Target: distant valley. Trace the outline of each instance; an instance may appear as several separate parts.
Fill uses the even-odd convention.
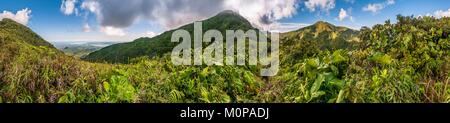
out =
[[[90,53],[101,49],[102,48],[115,44],[119,43],[123,43],[124,42],[116,41],[73,41],[54,41],[49,43],[53,44],[57,49],[58,49],[62,51],[67,55],[73,56],[78,58],[82,58],[89,54]]]
[[[359,30],[336,26],[324,21],[293,31],[280,34],[280,69],[277,75],[272,77],[258,76],[263,66],[254,65],[236,66],[181,66],[171,63],[170,53],[177,44],[170,41],[174,29],[151,38],[143,37],[127,43],[107,42],[67,42],[49,43],[28,27],[10,19],[3,19],[0,24],[0,102],[74,103],[258,103],[414,103],[433,102],[446,103],[450,102],[450,92],[449,88],[450,76],[450,18],[418,17],[397,15],[396,24],[388,20],[383,24],[378,24],[372,27],[364,27]],[[203,21],[203,30],[216,29],[220,31],[240,29],[244,30],[255,29],[243,16],[231,11],[225,11]],[[195,26],[191,23],[179,28],[192,33]]]

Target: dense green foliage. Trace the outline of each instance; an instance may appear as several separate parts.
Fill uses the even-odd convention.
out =
[[[129,59],[125,62],[130,64],[105,64],[84,62],[63,54],[50,45],[43,45],[42,39],[38,38],[24,26],[6,19],[0,22],[0,27],[11,27],[0,29],[0,102],[46,102],[57,103],[108,102],[202,102],[206,103],[243,102],[348,103],[388,102],[392,103],[401,102],[450,102],[449,74],[450,52],[450,18],[444,18],[438,19],[430,17],[417,18],[398,16],[398,23],[392,24],[388,21],[384,24],[376,25],[372,28],[363,28],[359,32],[341,27],[335,27],[329,24],[322,22],[298,31],[290,32],[281,35],[281,69],[276,77],[259,77],[259,66],[175,66],[171,64],[169,55],[163,53],[170,49],[147,49],[154,43],[156,47],[162,45],[156,43],[159,38],[163,41],[165,34],[151,39],[143,38],[131,43],[116,45],[104,49],[119,50],[114,52],[127,51],[117,57],[124,57],[132,52],[138,53],[120,60]],[[123,45],[146,46],[142,52],[137,48],[125,49]],[[147,54],[153,51],[161,51],[160,56],[139,55],[140,52]],[[101,59],[113,58],[110,63],[120,59],[107,55]],[[243,28],[238,25],[222,28]],[[334,39],[340,43],[329,45]],[[306,36],[311,38],[297,38]],[[222,18],[214,21],[226,19]]]
[[[358,36],[359,32],[345,27],[337,27],[324,21],[320,21],[312,25],[305,27],[295,31],[284,33],[281,36],[281,46],[282,48],[281,57],[286,57],[283,62],[290,63],[298,62],[298,61],[311,56],[320,52],[327,50],[348,49],[352,49],[360,43]]]
[[[449,76],[450,50],[450,18],[437,19],[432,17],[422,17],[418,18],[410,17],[398,16],[398,22],[392,25],[389,20],[384,24],[376,25],[371,29],[365,27],[361,31],[359,38],[362,42],[357,44],[359,46],[349,50],[337,50],[308,54],[305,58],[291,64],[285,64],[282,66],[292,66],[284,70],[278,78],[281,88],[284,88],[283,98],[289,102],[450,102]],[[303,49],[303,51],[316,50],[314,49]]]
[[[28,28],[20,24],[8,19],[3,19],[0,23],[0,53],[0,89],[1,101],[6,102],[57,102],[59,99],[61,94],[68,93],[75,91],[80,95],[91,93],[93,90],[87,86],[87,82],[95,82],[98,78],[97,76],[102,73],[101,68],[106,70],[109,66],[97,64],[92,64],[76,60],[74,58],[66,56],[61,52],[55,49],[53,46],[42,39],[34,33]]]

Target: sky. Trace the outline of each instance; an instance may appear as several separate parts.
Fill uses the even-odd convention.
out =
[[[0,0],[0,19],[6,18],[10,18],[29,27],[48,41],[54,42],[63,41],[131,41],[140,37],[153,37],[165,31],[173,29],[197,20],[203,20],[225,10],[232,10],[237,12],[250,21],[252,25],[263,30],[282,32],[292,31],[313,24],[318,21],[326,21],[339,26],[344,26],[355,29],[359,29],[363,26],[371,27],[376,24],[380,24],[387,20],[395,21],[396,15],[400,14],[405,15],[423,16],[446,17],[450,16],[450,0],[126,0],[128,1],[120,0]]]

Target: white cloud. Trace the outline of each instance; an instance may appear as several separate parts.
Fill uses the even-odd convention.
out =
[[[312,12],[316,11],[316,8],[320,8],[322,10],[327,12],[335,7],[335,0],[309,0],[305,2],[305,6]]]
[[[388,6],[393,5],[395,4],[395,0],[388,0],[382,3],[373,3],[369,4],[362,8],[364,9],[361,10],[371,12],[374,14],[378,13],[381,10]]]
[[[62,3],[60,8],[61,12],[65,14],[65,15],[69,15],[74,14],[72,13],[78,14],[78,10],[75,6],[75,5],[77,1],[78,0],[62,0]]]
[[[363,11],[368,11],[374,13],[376,13],[384,8],[384,5],[378,3],[376,4],[368,4],[367,6],[363,7]]]
[[[292,31],[297,30],[304,27],[308,26],[311,24],[299,23],[277,23],[277,24],[276,28],[274,28],[269,32],[279,32],[281,33],[288,32]]]
[[[438,10],[433,13],[427,13],[424,15],[421,14],[417,16],[417,18],[422,17],[434,17],[439,18],[446,17],[450,17],[450,8],[447,10]]]
[[[126,34],[123,30],[140,21],[148,21],[161,27],[165,30],[173,29],[192,22],[194,21],[206,19],[224,10],[232,10],[238,13],[247,19],[257,28],[264,30],[273,30],[285,27],[278,27],[285,25],[279,23],[278,20],[291,17],[296,14],[298,5],[301,0],[207,0],[203,1],[197,0],[135,0],[124,2],[121,0],[62,0],[61,12],[67,15],[75,13],[78,17],[78,10],[84,14],[85,20],[87,20],[90,13],[94,14],[98,22],[98,31],[109,36],[130,36],[134,34]],[[319,2],[318,5],[313,5],[324,9],[334,8],[334,0],[325,0],[332,2],[327,5],[322,8]],[[85,33],[93,30],[89,27],[93,25],[84,24],[82,28]],[[136,34],[138,35],[142,35],[147,32],[143,32],[142,34]]]
[[[100,6],[98,2],[93,0],[86,0],[82,2],[80,6],[81,9],[79,10],[84,11],[83,16],[84,21],[87,21],[89,18],[89,13],[95,13],[93,14],[98,15],[97,18],[98,21],[100,17],[101,18],[100,10]]]
[[[344,19],[349,18],[351,21],[353,17],[349,15],[349,13],[345,10],[342,8],[341,7],[338,18],[339,21],[343,21]]]
[[[226,0],[224,4],[224,9],[228,9],[236,11],[241,15],[250,21],[255,27],[265,30],[271,30],[277,26],[278,20],[285,18],[292,17],[297,11],[297,6],[296,4],[297,0]]]
[[[16,12],[16,14],[13,13],[8,11],[4,11],[1,13],[0,14],[0,20],[2,20],[4,18],[8,18],[13,20],[24,25],[27,25],[29,21],[29,20],[31,17],[30,15],[32,11],[30,9],[26,8],[21,10],[20,10]]]
[[[387,0],[387,5],[391,5],[395,4],[395,0]]]
[[[441,18],[442,17],[450,17],[450,8],[447,10],[439,10],[434,13],[435,17]]]
[[[151,37],[149,38],[156,36],[160,34],[161,33],[157,33],[152,31],[146,31],[144,34],[145,37]]]
[[[100,24],[100,27],[106,27],[106,26],[123,29],[129,27],[139,20],[146,20],[160,25],[167,30],[172,29],[191,22],[208,18],[221,11],[226,10],[234,10],[246,18],[256,27],[265,30],[269,30],[277,25],[277,21],[283,18],[287,18],[292,16],[296,13],[298,0],[209,0],[205,1],[193,0],[154,0],[150,1],[146,0],[135,0],[124,2],[121,0],[84,0],[81,5],[81,9],[95,14]]]
[[[82,1],[81,8],[87,10],[91,12],[96,13],[98,12],[99,5],[97,1],[84,1],[83,3]]]
[[[107,26],[105,27],[100,27],[100,32],[104,33],[109,36],[124,36],[126,35],[124,31],[122,30],[124,29],[112,27],[111,26]]]
[[[83,26],[83,32],[91,32],[91,28],[89,24],[85,23]]]

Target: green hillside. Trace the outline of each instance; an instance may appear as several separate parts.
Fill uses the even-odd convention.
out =
[[[450,18],[443,18],[439,19],[431,17],[413,17],[397,16],[397,23],[392,24],[389,20],[382,24],[378,24],[371,28],[363,27],[360,32],[359,37],[360,43],[351,49],[329,50],[323,50],[320,52],[311,52],[314,48],[302,47],[302,51],[309,53],[299,60],[294,58],[295,62],[290,61],[291,59],[284,60],[281,75],[276,78],[280,82],[279,86],[284,89],[284,101],[291,102],[374,102],[405,102],[409,103],[426,102],[450,102],[450,90],[447,85],[450,81],[450,36]],[[315,45],[307,44],[312,47]]]
[[[162,34],[152,38],[140,38],[133,41],[133,42],[117,44],[110,46],[104,48],[95,52],[91,53],[83,59],[90,61],[103,62],[114,63],[128,63],[131,59],[144,56],[152,57],[157,56],[161,56],[171,51],[178,44],[170,42],[171,40],[172,32],[179,29],[184,29],[193,34],[194,26],[193,22],[192,23],[176,29],[162,33]],[[232,11],[224,11],[211,18],[202,21],[203,23],[203,30],[217,29],[218,30],[225,34],[225,30],[235,30],[240,29],[245,30],[254,29],[248,21],[244,18],[238,14]]]
[[[305,45],[303,44],[317,44],[312,46],[319,46],[316,48],[303,48],[309,52],[313,52],[318,50],[315,54],[321,50],[348,49],[353,47],[359,41],[357,37],[358,31],[343,27],[338,27],[326,22],[317,22],[316,24],[290,32],[281,34],[281,45],[284,47],[283,50],[285,54],[289,54],[304,53],[300,51]],[[130,59],[146,56],[150,57],[161,56],[166,53],[170,52],[177,43],[169,42],[173,31],[173,29],[153,38],[140,38],[128,43],[123,43],[110,46],[89,54],[84,59],[88,61],[115,63],[128,63]],[[213,17],[203,21],[203,30],[213,29],[217,29],[223,33],[226,30],[234,30],[241,29],[243,30],[254,29],[248,21],[238,14],[232,11],[224,11]],[[189,24],[178,28],[187,30],[192,33],[193,31],[193,24]]]
[[[33,32],[32,30],[27,27],[20,24],[10,19],[9,19],[6,18],[1,21],[0,22],[0,32],[3,40],[1,41],[11,41],[22,42],[30,44],[36,46],[44,46],[52,48],[54,48],[52,44],[49,43],[43,39],[38,35]]]
[[[28,29],[27,27],[4,18],[0,26],[7,25],[14,28],[7,30],[1,30],[0,36],[0,103],[5,102],[28,103],[32,102],[39,103],[82,103],[91,102],[104,103],[108,102],[112,103],[123,102],[256,102],[259,100],[257,95],[264,86],[263,82],[260,77],[254,75],[257,71],[252,67],[235,67],[201,66],[197,67],[183,66],[175,66],[170,63],[169,57],[165,55],[160,58],[151,59],[144,57],[133,59],[130,65],[121,65],[92,63],[81,61],[76,58],[66,55],[52,46],[40,45],[35,45],[29,42],[33,42],[48,43],[40,38],[33,38],[36,34]],[[16,32],[30,31],[27,33],[18,33]]]
[[[49,102],[58,102],[59,98],[69,91],[81,86],[77,85],[87,82],[92,83],[99,80],[98,75],[111,67],[109,65],[93,64],[76,60],[75,58],[64,55],[64,53],[58,50],[27,27],[9,19],[3,19],[0,23],[0,98],[0,102],[16,102],[20,103],[33,102],[38,102],[42,103]],[[76,93],[82,95],[83,92],[78,92]]]
[[[270,103],[413,103],[431,102],[450,103],[450,18],[416,17],[398,16],[396,23],[386,22],[369,28],[365,27],[358,32],[341,27],[336,27],[323,22],[296,31],[283,34],[280,47],[282,60],[280,70],[275,77],[259,77],[259,66],[175,66],[170,61],[170,56],[161,52],[160,57],[151,58],[146,55],[137,55],[123,64],[106,64],[85,62],[64,54],[50,45],[27,27],[8,19],[3,19],[0,23],[0,67],[0,102],[39,103],[192,103],[251,103],[255,102]],[[148,42],[159,41],[154,38],[141,38],[134,42],[112,46],[116,48],[124,48],[119,45],[127,45],[139,43],[152,44]],[[341,36],[343,40],[353,42],[343,47],[327,46],[326,42],[337,41]],[[217,18],[226,15],[234,17],[240,17],[228,12],[210,19],[223,20],[227,18]],[[235,23],[242,26],[236,26],[230,27],[252,28],[242,23]],[[215,24],[211,20],[211,25],[222,27],[221,23]],[[313,39],[297,37],[302,34]],[[129,51],[140,54],[132,47]],[[330,35],[334,31],[338,36]]]
[[[335,26],[329,23],[321,21],[318,22],[310,26],[299,29],[295,31],[285,33],[283,37],[286,41],[290,41],[285,43],[288,44],[297,44],[301,42],[311,42],[316,43],[320,46],[319,49],[340,49],[351,48],[351,42],[358,42],[358,41],[357,37],[359,32],[356,30],[350,29],[345,27],[341,27]]]
[[[345,27],[341,27],[335,26],[327,22],[319,21],[314,24],[297,30],[281,34],[280,40],[282,41],[280,45],[283,47],[281,51],[282,57],[284,62],[295,62],[304,58],[309,57],[313,55],[326,50],[349,49],[355,48],[355,45],[358,45],[360,42],[358,37],[359,31],[351,29]]]

